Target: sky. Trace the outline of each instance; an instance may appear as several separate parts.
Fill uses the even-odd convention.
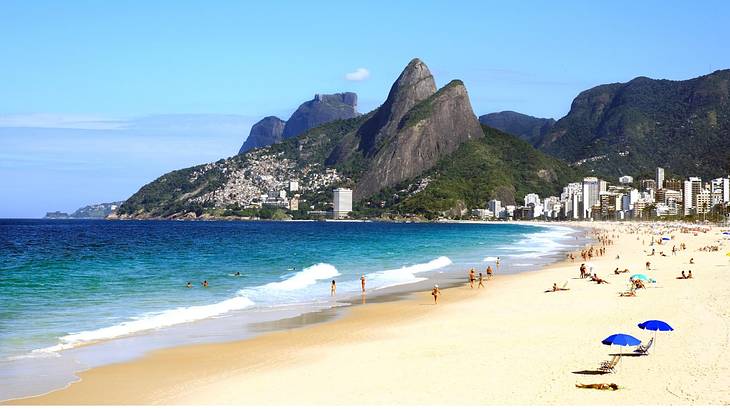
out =
[[[235,155],[253,123],[268,114],[286,118],[302,103],[317,93],[353,91],[359,94],[359,112],[368,112],[383,102],[392,83],[412,57],[421,58],[430,68],[439,86],[458,78],[465,82],[476,115],[509,109],[535,116],[559,118],[568,113],[572,99],[581,91],[603,83],[624,82],[638,76],[682,80],[730,67],[730,2],[628,1],[597,2],[411,1],[325,2],[278,1],[258,2],[228,1],[1,1],[0,10],[0,218],[41,217],[48,211],[72,212],[83,205],[126,199],[145,184],[166,172]]]

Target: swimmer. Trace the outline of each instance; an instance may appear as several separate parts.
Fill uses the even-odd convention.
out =
[[[188,288],[192,288],[193,286],[191,282],[187,282],[186,287]]]
[[[202,282],[202,286],[204,287],[208,287],[209,284],[207,280],[205,280]]]

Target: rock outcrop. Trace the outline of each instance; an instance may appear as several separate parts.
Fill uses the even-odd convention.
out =
[[[300,105],[287,121],[282,135],[285,139],[297,136],[305,132],[310,129],[325,123],[337,120],[353,118],[359,115],[357,111],[357,94],[350,92],[345,93],[327,94],[316,94],[313,99]]]
[[[283,141],[283,133],[286,122],[275,116],[268,116],[258,122],[252,126],[250,133],[239,151],[239,154],[257,148],[266,146]]]
[[[320,125],[337,120],[354,118],[360,115],[357,111],[357,94],[352,92],[331,94],[316,94],[312,100],[302,103],[286,122],[274,116],[267,116],[253,126],[249,135],[239,151],[239,154],[258,148],[265,147],[302,134],[307,131]]]

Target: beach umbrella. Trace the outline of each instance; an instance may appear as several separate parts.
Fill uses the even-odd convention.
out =
[[[657,320],[649,320],[638,324],[638,327],[645,330],[654,331],[654,345],[657,341],[657,331],[673,331],[674,329],[667,323],[663,321]]]
[[[644,274],[635,274],[630,277],[631,280],[635,280],[637,279],[648,282],[650,281],[650,278]]]
[[[669,237],[662,237],[662,240],[667,241],[671,240],[671,238]]]
[[[625,346],[637,346],[641,344],[640,340],[630,335],[626,334],[618,333],[620,334],[613,334],[600,342],[605,345],[617,345],[620,347],[620,351],[619,356],[622,356],[622,348]]]

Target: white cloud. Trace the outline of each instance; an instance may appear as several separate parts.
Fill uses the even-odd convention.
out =
[[[370,77],[370,73],[368,69],[364,68],[357,68],[355,71],[345,74],[345,79],[349,81],[362,81],[366,80]]]
[[[105,130],[118,129],[124,126],[124,120],[114,118],[102,117],[91,115],[43,113],[33,113],[31,114],[0,114],[0,127],[61,128],[97,130]]]

